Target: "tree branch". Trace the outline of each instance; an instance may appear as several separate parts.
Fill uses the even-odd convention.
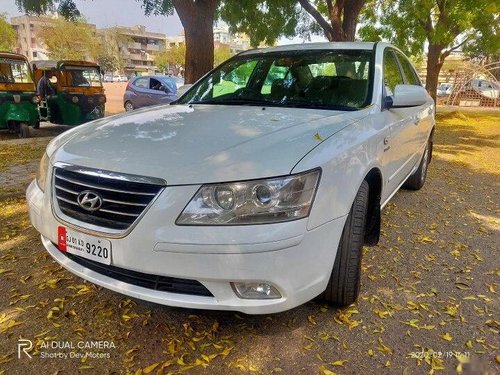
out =
[[[298,0],[304,10],[306,10],[316,21],[324,31],[325,35],[329,41],[331,39],[333,33],[333,29],[332,26],[328,23],[314,6],[307,0]]]

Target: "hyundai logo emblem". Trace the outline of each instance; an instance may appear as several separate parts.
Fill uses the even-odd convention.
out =
[[[93,212],[98,210],[101,208],[103,201],[102,197],[97,193],[89,190],[85,190],[80,193],[77,198],[77,202],[80,207],[88,211]]]

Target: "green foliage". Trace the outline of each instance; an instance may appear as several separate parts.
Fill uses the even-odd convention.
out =
[[[155,60],[155,64],[161,72],[165,72],[173,68],[178,72],[182,69],[184,69],[185,64],[185,60],[186,48],[184,44],[180,44],[179,46],[174,46],[169,49],[162,52],[156,55]]]
[[[101,68],[104,72],[114,72],[120,69],[119,64],[116,57],[112,54],[107,51],[104,51],[103,53],[98,56],[97,61]]]
[[[218,12],[219,17],[230,26],[230,31],[234,33],[239,32],[249,35],[251,46],[256,47],[262,42],[268,45],[274,45],[276,41],[279,37],[293,37],[296,33],[300,10],[296,5],[296,1],[286,0],[275,0],[271,1],[261,0],[248,0],[243,2],[239,1],[225,1],[221,3]]]
[[[38,15],[45,14],[48,12],[53,12],[55,11],[66,19],[75,21],[81,17],[81,15],[76,5],[73,0],[16,0],[16,4],[20,12],[25,12],[29,15]]]
[[[214,66],[217,66],[231,57],[231,53],[230,48],[228,45],[222,44],[223,45],[218,45],[214,50]]]
[[[378,11],[366,14],[366,22],[359,32],[362,39],[377,38],[391,41],[409,55],[416,56],[422,53],[426,42],[432,45],[440,46],[442,50],[451,48],[462,42],[470,46],[482,42],[482,48],[491,48],[498,50],[498,15],[499,9],[498,0],[483,0],[480,10],[476,0],[405,0],[393,1],[383,0],[378,2],[379,6]],[[378,16],[381,26],[377,27],[373,25]]]
[[[118,71],[122,72],[125,65],[124,59],[119,50],[131,42],[132,42],[132,38],[120,32],[120,28],[116,28],[105,29],[99,33],[100,37],[98,49],[99,53],[97,59],[102,68],[106,71],[112,71],[110,72]]]
[[[62,19],[55,19],[54,22],[42,29],[40,35],[49,53],[51,59],[59,60],[64,59],[84,60],[89,57],[95,60],[101,55],[102,48],[98,41],[92,28],[82,20],[74,21],[69,21]]]
[[[10,51],[15,46],[17,37],[16,33],[13,27],[9,23],[6,18],[6,15],[0,13],[0,36],[1,34],[0,43],[0,51]]]

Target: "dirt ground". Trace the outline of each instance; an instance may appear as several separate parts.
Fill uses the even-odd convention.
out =
[[[438,115],[434,153],[426,185],[418,192],[400,191],[383,211],[381,242],[378,246],[364,249],[361,295],[357,303],[341,310],[313,301],[281,314],[253,316],[236,313],[178,309],[131,299],[83,281],[57,265],[45,251],[35,230],[30,226],[24,194],[27,185],[34,178],[39,160],[48,141],[64,128],[42,126],[35,138],[20,140],[0,138],[0,294],[0,374],[54,373],[74,375],[77,371],[90,374],[123,373],[147,374],[180,373],[207,374],[275,373],[290,374],[422,374],[429,373],[500,374],[500,258],[498,253],[500,241],[500,125],[500,113],[451,113]],[[112,348],[82,349],[77,346],[90,341],[113,342]],[[18,358],[19,339],[30,339],[33,343],[32,349]],[[119,97],[117,85],[106,93]],[[47,358],[48,354],[61,355],[69,358]],[[57,348],[45,348],[48,342],[56,343]]]

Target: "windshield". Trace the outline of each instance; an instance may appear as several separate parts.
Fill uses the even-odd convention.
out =
[[[0,83],[33,83],[31,73],[28,65],[26,61],[18,59],[0,58]]]
[[[282,53],[266,53],[239,57],[230,60],[213,71],[199,82],[177,102],[183,104],[195,103],[233,105],[258,105],[305,108],[356,110],[369,104],[371,97],[369,90],[369,81],[372,80],[371,50],[328,50],[326,51],[294,51]]]
[[[63,70],[66,76],[66,86],[75,87],[102,87],[101,77],[99,69],[96,67],[72,66],[64,66]]]

